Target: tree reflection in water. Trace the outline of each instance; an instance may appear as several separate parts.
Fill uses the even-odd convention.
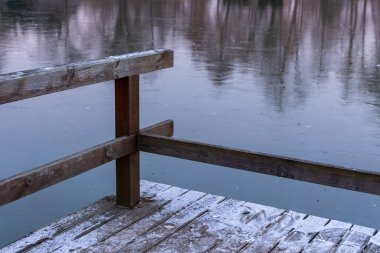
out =
[[[207,69],[211,80],[216,86],[224,85],[235,71],[250,71],[264,79],[261,83],[269,99],[280,111],[296,104],[302,104],[310,94],[309,89],[312,84],[325,82],[331,72],[335,73],[344,84],[343,97],[348,98],[356,88],[372,94],[377,100],[373,104],[379,104],[379,69],[376,65],[380,57],[380,29],[377,23],[380,10],[380,2],[373,0],[356,1],[262,0],[243,1],[229,0],[207,1],[200,0],[188,1],[160,0],[156,1],[142,0],[115,0],[110,2],[98,1],[59,1],[38,0],[33,1],[1,1],[0,15],[3,21],[0,27],[1,55],[0,64],[13,60],[8,46],[18,42],[31,33],[38,37],[33,54],[41,61],[59,63],[101,57],[106,55],[150,49],[170,45],[170,41],[186,39],[180,43],[191,45],[193,61]],[[3,72],[8,68],[0,66]]]

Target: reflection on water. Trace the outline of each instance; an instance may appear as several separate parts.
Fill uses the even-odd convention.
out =
[[[23,1],[8,0],[0,2],[0,69],[2,73],[155,48],[170,48],[175,50],[175,68],[143,76],[142,95],[142,126],[168,118],[175,119],[177,136],[260,151],[379,171],[380,156],[380,2],[376,0],[327,1],[295,0],[199,0],[185,1],[171,0],[53,1],[43,0]],[[113,137],[113,95],[112,85],[103,84],[95,86],[6,105],[0,107],[1,168],[1,179]],[[339,190],[264,176],[153,156],[145,154],[142,161],[144,178],[315,214],[349,221],[380,228],[378,216],[380,203],[379,197]],[[0,238],[4,244],[40,225],[80,207],[113,190],[112,164],[100,169],[0,209],[0,215],[9,219],[0,221]],[[15,227],[11,232],[7,227]]]
[[[101,1],[60,1],[56,3],[45,0],[37,1],[2,1],[1,6],[1,59],[0,66],[2,73],[21,69],[19,55],[25,60],[22,65],[29,67],[51,63],[62,63],[100,57],[107,55],[174,45],[191,49],[191,59],[203,69],[207,70],[213,85],[222,85],[232,78],[233,73],[250,71],[259,77],[271,103],[279,110],[304,102],[310,94],[310,86],[325,83],[331,73],[336,74],[344,85],[342,92],[346,100],[359,92],[368,93],[377,101],[379,92],[377,83],[379,76],[379,41],[380,27],[376,26],[380,7],[379,1],[283,1],[279,0],[267,1],[170,1],[112,1],[112,3]],[[293,104],[286,105],[288,95]],[[288,93],[284,88],[290,88]]]

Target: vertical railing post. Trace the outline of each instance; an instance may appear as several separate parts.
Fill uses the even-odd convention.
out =
[[[139,75],[121,78],[115,80],[115,113],[116,137],[135,134],[139,132]],[[132,208],[138,204],[140,196],[140,167],[139,152],[135,152],[116,160],[116,204],[118,205]]]

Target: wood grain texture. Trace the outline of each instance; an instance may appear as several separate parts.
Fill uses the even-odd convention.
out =
[[[162,137],[154,135],[140,134],[138,137],[138,150],[158,154],[195,161],[234,168],[254,172],[308,182],[373,194],[380,195],[380,173],[376,172],[353,169],[301,160],[297,159],[247,151],[220,146],[172,138]]]
[[[141,181],[142,198],[138,206],[134,209],[115,207],[115,197],[107,197],[87,207],[29,235],[1,249],[0,253],[19,252],[126,252],[258,252],[379,252],[380,233],[373,229],[338,221],[275,208],[247,202],[235,200],[172,186]]]
[[[145,252],[150,249],[154,247],[158,244],[164,241],[169,237],[202,215],[210,210],[215,208],[224,198],[218,196],[210,195],[206,195],[206,196],[193,203],[186,208],[162,223],[152,229],[121,248],[120,252]],[[91,252],[97,252],[95,247]]]
[[[55,184],[99,166],[118,158],[122,157],[136,150],[136,136],[132,136],[128,137],[121,137],[111,141],[101,144],[80,152],[47,164],[4,180],[0,181],[0,205],[6,204]]]
[[[75,88],[96,83],[107,81],[157,70],[172,67],[173,65],[173,51],[161,49],[109,57],[107,58],[52,67],[48,67],[0,75],[0,104],[3,104],[24,99]]]
[[[184,191],[183,189],[171,187],[164,191],[167,197],[165,198],[161,198],[153,199],[144,203],[140,206],[138,211],[115,206],[111,209],[96,215],[81,223],[46,241],[35,247],[28,252],[33,253],[37,253],[47,251],[66,252],[70,252],[67,248],[72,242],[84,237],[88,239],[93,237],[92,231],[107,229],[107,225],[113,222],[121,221],[125,227],[138,221],[146,216],[168,204],[172,198]],[[107,232],[108,236],[112,235],[111,230]],[[102,238],[94,238],[99,240]],[[121,215],[124,218],[120,219]],[[74,249],[79,250],[79,247]]]
[[[279,252],[287,253],[300,252],[311,239],[315,237],[328,221],[329,220],[324,218],[313,216],[308,216],[307,218],[300,222],[300,224],[278,243],[275,248],[270,251],[276,253],[281,253]]]
[[[380,251],[380,229],[373,237],[372,236],[362,252],[369,253],[379,253]]]
[[[169,137],[172,137],[174,133],[174,121],[172,120],[166,120],[161,122],[150,126],[140,130],[140,132],[145,133],[143,134],[157,135]]]
[[[285,212],[285,210],[279,209],[248,202],[243,205],[244,208],[240,214],[241,215],[240,222],[236,222],[237,226],[230,226],[227,233],[222,237],[218,243],[213,246],[211,250],[208,251],[211,253],[222,253],[237,252],[248,244],[251,243],[257,239],[256,237],[263,232],[266,228],[275,223],[278,222],[281,217]]]
[[[96,146],[58,160],[52,162],[34,169],[0,181],[0,206],[11,202],[28,195],[65,180],[97,167],[111,161],[125,156],[136,151],[136,135],[128,137],[124,136]],[[171,136],[173,132],[173,121],[167,120],[149,127],[140,130],[143,131],[148,131],[167,136]]]
[[[268,252],[272,249],[284,238],[297,227],[303,220],[306,216],[305,214],[297,213],[293,211],[287,211],[274,223],[272,223],[266,228],[261,232],[253,238],[252,242],[248,244],[240,251],[245,253],[250,252],[254,253],[259,252]]]
[[[186,199],[188,198],[180,197],[190,191],[176,187],[172,187],[163,191],[159,191],[156,196],[145,200],[146,196],[143,193],[143,198],[139,211],[132,215],[133,211],[127,212],[117,218],[97,229],[64,245],[55,252],[64,252],[79,251],[83,249],[89,248],[96,244],[102,243],[102,247],[97,247],[99,251],[108,252],[117,250],[117,246],[120,245],[118,236],[124,232],[128,232],[127,236],[123,237],[123,242],[126,243],[136,238],[141,232],[150,227],[155,225],[156,222],[160,222],[162,217],[156,220],[160,213],[164,210],[169,210],[173,211],[173,204],[178,206],[179,209],[183,203],[193,201],[192,198]],[[151,203],[161,203],[161,200],[166,200],[165,205],[151,205]],[[137,221],[132,217],[138,215],[144,218]],[[146,205],[150,209],[142,211],[142,208],[146,209]],[[107,244],[103,242],[109,238]],[[155,207],[158,206],[159,209]]]
[[[133,135],[138,133],[140,128],[139,107],[139,75],[129,76],[115,80],[115,117],[116,137]],[[116,203],[121,206],[128,207],[133,207],[138,204],[140,197],[140,191],[139,187],[140,177],[140,161],[139,152],[137,151],[132,152],[127,155],[116,160]]]
[[[342,239],[345,234],[349,231],[352,226],[352,224],[335,220],[331,220],[330,222],[319,231],[317,235],[310,243],[306,245],[302,252],[309,253],[317,252],[320,253],[331,253],[334,249]]]
[[[30,249],[39,245],[44,242],[81,223],[100,213],[104,212],[114,207],[115,203],[115,196],[107,196],[89,205],[78,211],[60,219],[59,220],[24,237],[16,241],[1,249],[0,248],[0,253],[15,252],[13,253],[25,252]],[[142,191],[145,196],[153,196],[162,189],[170,187],[169,185],[159,184],[143,180],[141,182],[141,187]]]
[[[184,209],[188,206],[206,195],[207,194],[195,191],[185,191],[181,195],[177,197],[173,196],[174,197],[171,202],[166,205],[154,214],[139,221],[129,227],[125,228],[117,233],[114,234],[105,240],[100,242],[95,247],[97,251],[106,252],[116,251],[121,249],[127,244],[138,238],[142,235],[148,232],[175,215]],[[123,244],[119,244],[122,239]],[[114,230],[114,227],[109,229]]]
[[[231,229],[238,231],[242,222],[241,219],[245,219],[244,211],[247,210],[243,207],[244,201],[232,200],[230,199],[223,202],[216,206],[205,214],[184,227],[171,236],[148,251],[149,253],[170,252],[184,252],[207,252],[217,243],[226,236]]]

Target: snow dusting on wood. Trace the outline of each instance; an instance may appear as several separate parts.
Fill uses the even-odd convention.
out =
[[[83,209],[29,235],[3,248],[0,252],[141,252],[319,252],[333,252],[337,253],[350,252],[380,252],[380,233],[374,229],[348,223],[265,206],[184,189],[167,185],[154,183],[142,180],[141,185],[142,197],[139,205],[133,209],[123,208],[115,206],[115,197],[106,197]]]

